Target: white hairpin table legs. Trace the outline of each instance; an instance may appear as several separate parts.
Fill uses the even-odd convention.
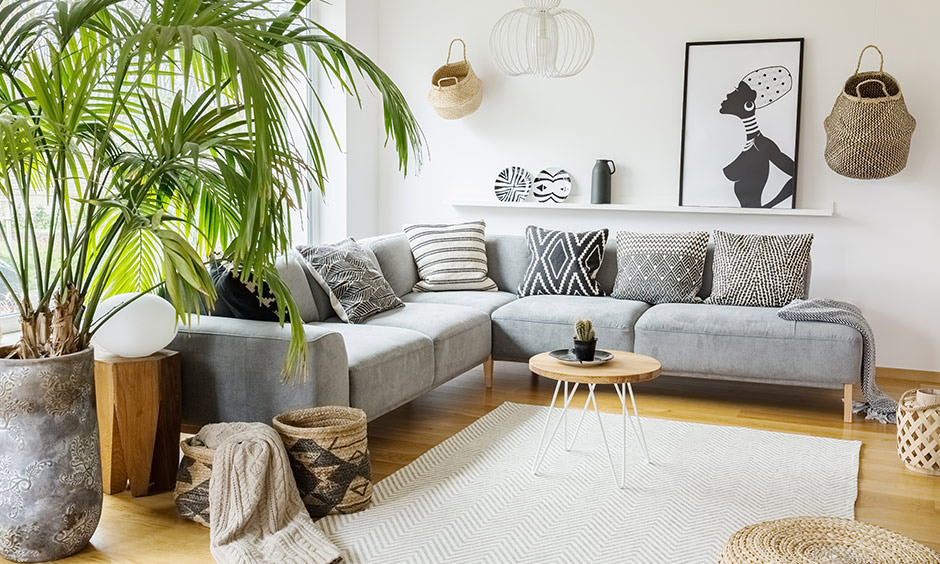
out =
[[[566,451],[570,451],[576,441],[589,405],[593,406],[607,454],[614,480],[620,489],[625,487],[627,452],[627,422],[629,414],[630,425],[641,447],[646,462],[650,463],[649,453],[631,384],[614,384],[622,409],[622,453],[620,478],[618,478],[613,458],[603,425],[595,394],[596,384],[588,384],[588,395],[570,443],[568,442],[567,415],[568,408],[580,384],[575,383],[570,392],[568,382],[564,382],[561,412],[549,435],[548,432],[563,381],[559,380],[556,385],[549,411],[547,415],[533,465],[532,474],[537,473],[557,433],[560,426],[564,425],[563,444]],[[626,400],[628,395],[633,408],[633,414],[629,413]]]

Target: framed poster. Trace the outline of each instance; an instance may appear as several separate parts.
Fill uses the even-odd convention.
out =
[[[680,206],[762,208],[794,208],[796,197],[802,78],[803,39],[778,39],[687,43],[686,48],[682,146],[680,170]]]

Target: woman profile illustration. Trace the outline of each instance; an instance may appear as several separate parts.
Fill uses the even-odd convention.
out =
[[[757,122],[756,111],[771,104],[788,93],[792,87],[792,76],[786,68],[779,66],[757,69],[745,76],[734,90],[729,93],[721,104],[719,113],[738,117],[742,122],[747,137],[743,150],[737,158],[723,169],[725,177],[734,183],[735,194],[742,208],[773,208],[794,195],[796,166],[794,160],[782,152],[774,141],[762,134]],[[790,177],[777,194],[765,204],[763,198],[770,172],[771,164]]]

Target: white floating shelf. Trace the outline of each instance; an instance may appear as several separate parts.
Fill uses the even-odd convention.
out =
[[[830,217],[834,215],[834,205],[831,203],[822,208],[803,208],[797,209],[775,208],[768,209],[758,208],[659,206],[628,204],[550,203],[526,202],[472,202],[467,201],[454,203],[453,206],[459,208],[520,209],[532,209],[562,211],[607,211],[630,212],[667,213],[730,214],[739,215],[809,216],[820,217]]]

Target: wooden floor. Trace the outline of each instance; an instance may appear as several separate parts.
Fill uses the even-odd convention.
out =
[[[896,456],[895,427],[858,419],[852,424],[842,424],[841,392],[685,379],[664,378],[634,387],[642,416],[769,430],[863,441],[856,518],[892,529],[940,550],[940,480],[906,471]],[[542,405],[550,401],[553,383],[531,375],[524,364],[497,363],[495,389],[485,392],[482,383],[482,370],[478,369],[371,423],[369,437],[376,479],[384,478],[506,401]],[[143,498],[133,498],[127,493],[106,497],[102,520],[89,548],[64,562],[177,563],[211,562],[208,529],[177,518],[170,492]],[[880,369],[879,385],[895,398],[909,388],[939,384],[936,374]],[[618,412],[619,402],[611,387],[598,396],[603,411]]]

